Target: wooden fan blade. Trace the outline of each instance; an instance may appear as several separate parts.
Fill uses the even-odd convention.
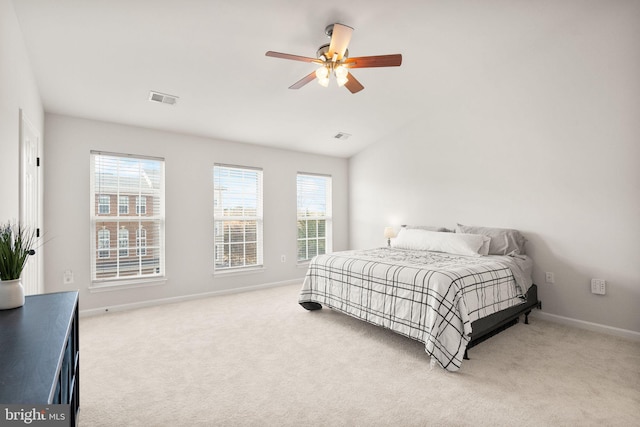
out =
[[[349,72],[347,76],[348,80],[344,86],[353,94],[354,94],[364,89],[364,86],[350,73]]]
[[[328,52],[328,59],[331,60],[335,53],[337,53],[337,61],[342,59],[350,41],[353,32],[353,28],[337,23],[333,25],[332,35]]]
[[[316,77],[315,71],[313,72],[312,72],[289,87],[289,89],[298,89],[302,87],[308,83],[314,80]]]
[[[305,62],[310,62],[321,63],[323,62],[315,58],[301,56],[271,51],[267,51],[265,55],[271,57],[285,59],[300,61]]]
[[[386,55],[372,56],[349,58],[345,59],[344,63],[350,68],[358,68],[381,67],[400,66],[402,62],[402,54],[392,54],[390,55]]]

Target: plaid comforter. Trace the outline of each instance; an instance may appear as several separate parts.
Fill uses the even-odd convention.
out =
[[[514,275],[518,267],[509,257],[472,257],[425,251],[414,251],[392,248],[338,252],[315,257],[310,264],[299,298],[300,303],[315,302],[379,326],[384,327],[424,343],[426,352],[446,370],[455,371],[460,368],[471,331],[471,321],[523,302],[523,297]]]

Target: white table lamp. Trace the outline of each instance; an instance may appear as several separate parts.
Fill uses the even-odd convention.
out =
[[[384,232],[384,236],[387,240],[387,243],[389,247],[390,245],[390,239],[396,237],[396,233],[393,227],[385,227]]]

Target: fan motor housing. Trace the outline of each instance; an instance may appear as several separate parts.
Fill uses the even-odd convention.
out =
[[[324,56],[326,60],[332,59],[328,57],[327,53],[329,49],[330,45],[331,44],[322,44],[318,49],[316,53],[316,58],[320,59]],[[348,58],[348,49],[345,50],[342,60]]]

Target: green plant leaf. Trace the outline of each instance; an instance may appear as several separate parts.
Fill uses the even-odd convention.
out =
[[[0,280],[12,280],[19,279],[25,266],[29,256],[35,254],[33,247],[36,241],[36,235],[35,231],[18,223],[17,224],[9,222],[0,226]]]

